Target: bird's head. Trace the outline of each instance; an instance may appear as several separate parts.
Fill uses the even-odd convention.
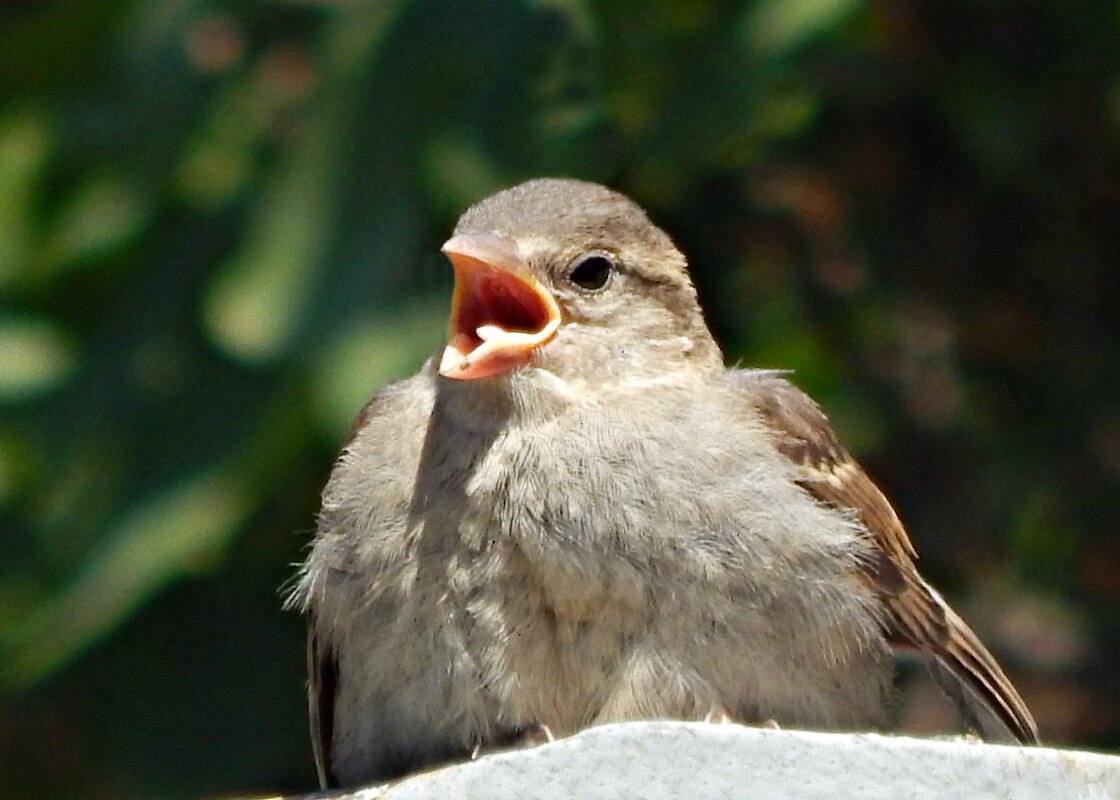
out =
[[[524,368],[544,368],[563,378],[609,374],[659,373],[680,363],[720,364],[719,352],[706,327],[686,267],[686,260],[665,233],[651,223],[640,207],[624,196],[599,185],[572,180],[539,179],[500,192],[475,205],[462,215],[452,237],[442,248],[454,267],[455,283],[448,339],[438,371],[449,379],[472,380],[506,376]]]

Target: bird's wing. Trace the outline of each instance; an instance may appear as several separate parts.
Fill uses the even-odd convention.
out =
[[[1038,743],[1038,730],[1028,708],[1004,672],[973,631],[920,575],[914,562],[916,554],[900,520],[884,495],[840,444],[825,415],[811,398],[772,371],[735,371],[735,378],[777,436],[777,446],[799,469],[799,483],[819,501],[856,512],[875,545],[878,558],[868,565],[867,573],[888,612],[888,635],[894,645],[915,647],[953,675],[1022,743]],[[945,679],[934,669],[935,678]]]
[[[337,663],[329,646],[325,647],[317,634],[314,620],[309,611],[307,631],[308,703],[313,754],[321,788],[326,789],[333,787],[335,783],[331,770],[331,749],[333,730],[335,694],[337,678]]]

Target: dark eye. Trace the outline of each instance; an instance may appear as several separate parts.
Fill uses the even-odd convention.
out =
[[[605,287],[615,269],[615,263],[610,255],[602,253],[589,253],[579,257],[573,262],[568,275],[568,280],[579,288],[588,291],[597,291]]]

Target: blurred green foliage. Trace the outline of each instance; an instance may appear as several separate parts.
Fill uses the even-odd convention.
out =
[[[1051,741],[1119,747],[1120,565],[1115,498],[1120,486],[1120,19],[1114,2],[875,2],[871,0],[610,0],[264,2],[80,0],[6,3],[0,11],[0,538],[0,796],[178,797],[311,788],[313,780],[304,728],[301,620],[280,610],[279,590],[313,528],[317,495],[351,417],[375,388],[413,371],[441,341],[451,278],[437,248],[465,206],[498,188],[532,176],[567,175],[606,182],[636,197],[685,247],[713,327],[732,361],[793,369],[899,504],[931,574],[956,597],[1006,661]],[[920,691],[900,700],[900,716],[918,730],[942,722]]]

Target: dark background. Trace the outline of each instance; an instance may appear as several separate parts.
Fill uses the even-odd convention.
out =
[[[568,175],[606,182],[637,198],[690,255],[703,303],[730,362],[795,369],[797,381],[820,399],[846,442],[899,505],[930,576],[963,611],[1009,668],[1051,744],[1120,748],[1120,561],[1115,500],[1120,492],[1120,282],[1120,10],[1115,2],[768,0],[741,3],[637,0],[233,2],[45,0],[0,6],[0,796],[166,798],[311,789],[314,778],[305,731],[302,621],[281,609],[281,589],[313,528],[318,494],[350,418],[375,388],[415,370],[443,337],[451,272],[437,250],[467,204],[529,176]],[[899,716],[910,731],[951,729],[950,712],[921,681],[900,695]]]

